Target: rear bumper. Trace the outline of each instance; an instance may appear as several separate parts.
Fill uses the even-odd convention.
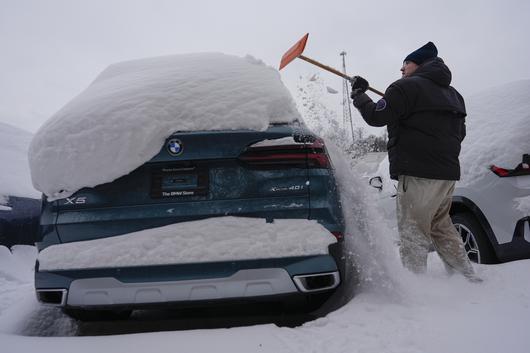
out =
[[[305,257],[257,260],[226,263],[214,263],[126,268],[47,272],[37,270],[35,281],[37,297],[42,303],[60,306],[77,308],[127,307],[138,308],[153,305],[188,303],[194,302],[281,296],[286,295],[305,295],[309,293],[331,291],[338,287],[341,281],[339,269],[334,259],[329,254]]]
[[[504,262],[530,258],[530,217],[524,217],[517,221],[514,228],[513,238],[510,242],[502,244],[494,243],[493,244],[496,254],[499,260]]]

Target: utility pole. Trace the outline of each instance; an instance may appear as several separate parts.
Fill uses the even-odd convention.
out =
[[[354,141],[354,132],[352,116],[351,112],[350,95],[349,88],[351,83],[347,79],[343,79],[343,122],[344,126],[349,123],[351,128],[352,144]],[[346,76],[346,70],[345,57],[347,54],[344,50],[339,54],[342,56],[343,72]]]

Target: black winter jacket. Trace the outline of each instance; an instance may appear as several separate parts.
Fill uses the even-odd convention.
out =
[[[387,145],[390,165],[390,175],[392,179],[397,179],[399,175],[407,175],[429,179],[456,180],[460,179],[460,167],[458,158],[462,141],[465,136],[465,105],[462,97],[451,85],[451,72],[440,57],[422,64],[411,76],[396,81],[388,87],[383,98],[375,104],[365,93],[354,97],[354,104],[359,110],[364,120],[371,126],[387,126],[389,140]]]

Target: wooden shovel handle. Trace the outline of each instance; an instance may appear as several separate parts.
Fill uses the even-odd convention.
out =
[[[310,58],[306,57],[302,55],[299,55],[298,58],[317,66],[321,68],[337,75],[351,82],[352,79],[353,78],[333,68],[323,64]],[[373,88],[369,87],[367,89],[381,96],[385,95],[381,92]]]

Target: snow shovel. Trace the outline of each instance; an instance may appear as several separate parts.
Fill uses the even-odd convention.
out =
[[[353,78],[333,68],[323,64],[317,61],[302,55],[309,35],[308,33],[303,37],[296,43],[283,55],[280,63],[279,70],[283,68],[296,58],[298,58],[308,62],[330,72],[339,76],[349,81]],[[369,90],[383,97],[383,93],[373,88],[368,87],[368,91]]]

